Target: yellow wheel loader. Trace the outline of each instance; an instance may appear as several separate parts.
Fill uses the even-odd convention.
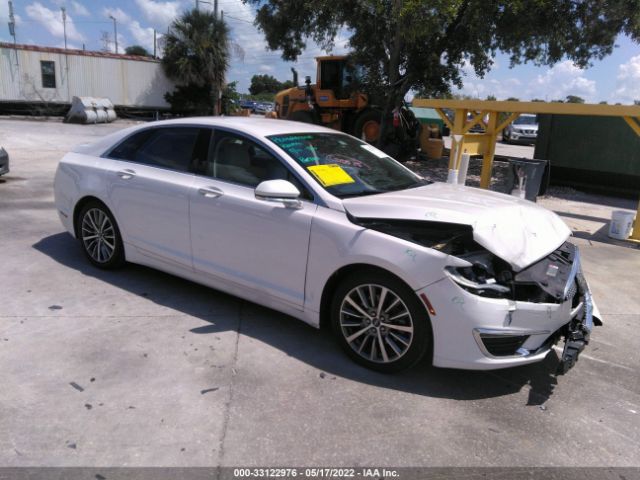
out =
[[[370,143],[379,144],[390,155],[399,159],[406,159],[416,154],[420,129],[420,124],[410,110],[405,107],[396,110],[388,120],[392,126],[389,130],[389,135],[380,143],[382,108],[372,103],[368,95],[359,89],[359,67],[349,62],[347,56],[316,56],[317,68],[316,84],[311,84],[311,78],[307,76],[304,86],[298,86],[297,72],[292,67],[294,87],[276,93],[274,111],[266,114],[269,117],[322,125],[348,133]]]

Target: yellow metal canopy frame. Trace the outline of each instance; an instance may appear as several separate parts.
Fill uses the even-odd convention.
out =
[[[640,137],[640,106],[632,106],[546,102],[494,101],[470,100],[416,99],[411,103],[415,107],[434,108],[451,132],[452,140],[449,168],[458,170],[463,152],[473,155],[483,155],[483,161],[480,184],[481,188],[488,188],[491,182],[493,161],[498,134],[523,113],[537,114],[581,115],[622,117],[634,132]],[[635,224],[630,240],[640,243],[640,201]],[[476,125],[481,126],[485,133],[473,133],[469,131]],[[453,112],[452,119],[445,113],[445,109]]]

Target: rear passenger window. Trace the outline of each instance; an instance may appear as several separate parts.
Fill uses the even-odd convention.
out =
[[[155,133],[155,129],[148,129],[137,133],[128,138],[113,149],[108,155],[110,158],[122,160],[133,160],[137,151],[141,148],[148,139]]]
[[[133,162],[185,172],[190,170],[200,129],[185,127],[177,127],[175,128],[165,128],[149,129],[134,135],[115,148],[110,154],[110,158],[133,161]]]

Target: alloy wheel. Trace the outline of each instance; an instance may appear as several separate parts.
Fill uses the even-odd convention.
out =
[[[85,250],[94,261],[100,263],[106,263],[113,257],[116,246],[116,234],[114,226],[109,217],[104,211],[98,208],[91,208],[83,215],[81,230],[81,237]]]
[[[405,354],[411,346],[414,334],[413,320],[409,308],[395,292],[385,286],[374,284],[364,284],[354,287],[344,298],[340,306],[339,318],[341,331],[348,345],[361,357],[372,362],[385,364],[395,362]]]

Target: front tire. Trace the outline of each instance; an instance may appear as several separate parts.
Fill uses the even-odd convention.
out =
[[[82,209],[78,217],[78,236],[85,254],[89,261],[95,266],[102,269],[114,269],[122,266],[125,261],[123,242],[116,221],[107,207],[99,202],[93,201],[86,204]]]
[[[391,275],[375,271],[362,271],[348,276],[339,286],[334,295],[331,308],[331,322],[333,331],[339,344],[354,361],[370,369],[386,373],[396,372],[412,367],[425,355],[431,343],[431,330],[428,316],[423,306],[413,291],[406,285]]]
[[[353,134],[354,136],[371,144],[375,144],[379,139],[381,132],[382,113],[378,110],[368,109],[359,114],[354,123]]]

